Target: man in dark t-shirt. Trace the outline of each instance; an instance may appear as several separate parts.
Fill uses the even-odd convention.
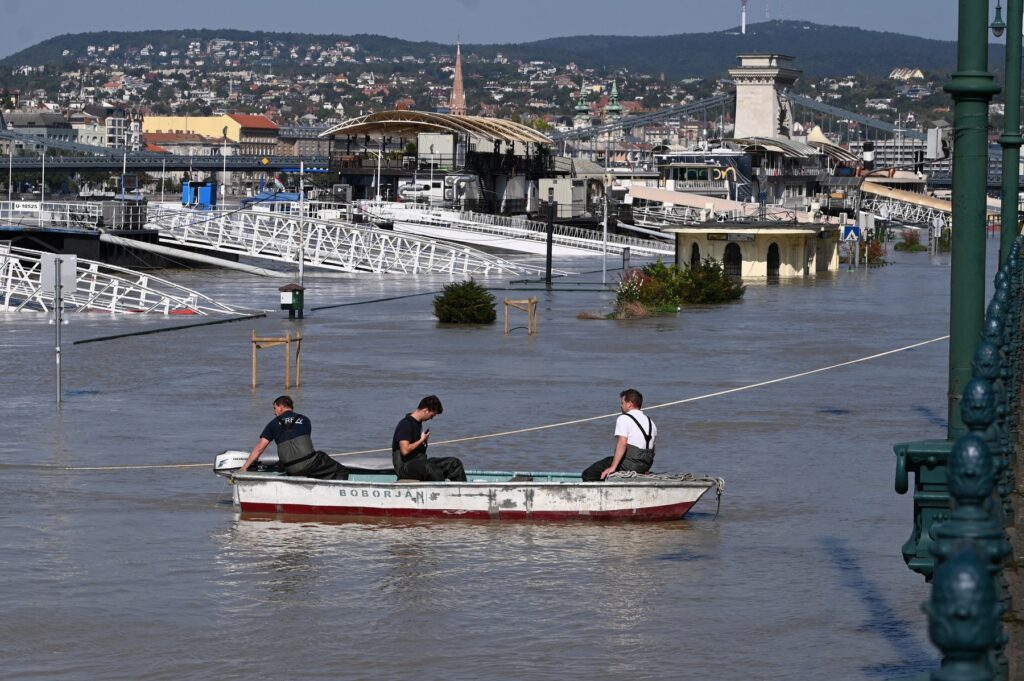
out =
[[[439,398],[432,394],[421,400],[416,410],[406,415],[395,428],[392,443],[393,462],[398,479],[410,479],[422,481],[467,481],[462,463],[457,457],[438,457],[428,458],[426,453],[430,430],[423,430],[423,422],[428,421],[444,411]]]
[[[309,418],[295,412],[293,402],[289,396],[283,394],[274,401],[275,418],[267,424],[245,464],[240,468],[239,472],[245,472],[259,457],[272,440],[277,443],[279,460],[287,475],[325,479],[344,480],[348,479],[349,471],[324,453],[314,449],[311,439],[311,424]]]

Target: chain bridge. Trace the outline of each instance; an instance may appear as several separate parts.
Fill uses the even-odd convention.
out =
[[[407,273],[438,273],[456,275],[513,274],[535,274],[541,269],[508,261],[482,251],[442,241],[344,222],[330,221],[276,212],[252,210],[197,211],[164,207],[150,212],[150,226],[160,229],[160,242],[287,263],[298,263],[301,258],[304,265],[341,272]]]
[[[216,301],[198,292],[157,277],[94,261],[78,258],[75,290],[62,291],[62,308],[75,312],[144,313],[161,313],[167,315],[210,315],[214,314],[237,315],[250,314],[253,310],[242,310]],[[40,280],[43,252],[34,250],[12,247],[9,242],[0,242],[0,311],[16,312],[23,310],[49,312],[54,304],[54,294],[44,292]]]
[[[735,92],[711,97],[638,115],[628,116],[603,125],[573,129],[568,131],[552,133],[552,141],[587,140],[606,137],[611,133],[623,132],[628,135],[634,129],[675,119],[687,119],[714,120],[728,112],[734,111],[736,104]],[[868,138],[875,139],[897,135],[897,126],[891,123],[833,106],[802,95],[788,93],[784,96],[795,110],[807,110],[810,117],[816,120],[831,120],[859,124]],[[924,138],[924,132],[899,130],[905,138]],[[832,126],[822,125],[825,130]]]
[[[38,147],[65,152],[64,155],[48,155],[45,160],[45,167],[53,170],[158,171],[162,170],[245,171],[276,171],[298,167],[303,162],[308,169],[327,168],[329,159],[325,157],[310,157],[273,155],[269,156],[215,155],[201,156],[173,154],[144,151],[135,151],[90,145],[13,131],[0,129],[0,139],[12,140],[34,148]],[[33,154],[9,157],[8,164],[13,171],[40,171],[44,164],[42,156]]]

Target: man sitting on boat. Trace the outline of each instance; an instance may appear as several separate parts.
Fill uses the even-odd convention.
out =
[[[467,481],[462,462],[457,457],[442,457],[428,458],[426,453],[430,430],[423,430],[423,422],[428,421],[443,412],[443,407],[438,397],[431,394],[421,400],[416,410],[406,415],[395,428],[392,444],[393,461],[396,474],[399,480],[408,479],[423,481]]]
[[[641,393],[634,389],[626,389],[620,393],[620,408],[623,414],[617,417],[615,429],[616,444],[613,456],[606,457],[596,462],[583,471],[582,478],[584,482],[594,482],[603,480],[616,471],[633,471],[644,474],[650,470],[655,454],[655,442],[658,430],[652,420],[641,411],[643,399]]]
[[[244,465],[238,471],[243,474],[260,456],[272,440],[276,442],[280,463],[287,475],[323,479],[348,480],[349,470],[332,459],[323,452],[315,450],[311,438],[311,423],[308,417],[294,412],[293,400],[285,394],[275,399],[273,405],[275,418],[268,423]]]

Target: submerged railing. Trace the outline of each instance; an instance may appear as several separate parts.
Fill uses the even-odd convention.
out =
[[[897,461],[895,488],[902,495],[910,490],[910,476],[914,475],[914,527],[902,550],[909,568],[924,575],[934,586],[926,607],[932,641],[943,651],[942,670],[930,678],[944,681],[1019,678],[1024,671],[1007,653],[1008,631],[1016,651],[1021,623],[1011,606],[1012,593],[1020,589],[1011,539],[1016,540],[1014,508],[1016,462],[1021,443],[1018,425],[1021,395],[1021,309],[1024,302],[1024,239],[1017,237],[1005,266],[995,275],[995,291],[989,303],[980,340],[972,361],[972,378],[965,386],[959,409],[968,433],[955,440],[921,441],[894,445]]]

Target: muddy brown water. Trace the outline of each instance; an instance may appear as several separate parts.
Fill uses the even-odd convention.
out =
[[[921,609],[927,587],[900,559],[900,546],[910,533],[911,498],[893,493],[893,442],[945,436],[946,341],[793,380],[650,411],[660,430],[656,468],[722,475],[728,483],[719,518],[707,497],[682,521],[647,525],[356,520],[329,523],[238,518],[226,483],[206,466],[223,449],[249,449],[271,415],[270,401],[283,391],[283,350],[261,350],[259,387],[249,389],[249,334],[274,335],[302,328],[302,387],[289,391],[312,420],[316,446],[336,452],[388,447],[393,426],[424,394],[439,394],[446,412],[432,423],[434,441],[491,433],[613,413],[620,389],[636,386],[653,406],[820,368],[947,334],[949,258],[892,253],[893,266],[781,284],[752,283],[740,304],[685,310],[673,317],[624,322],[580,320],[579,311],[608,310],[611,295],[593,291],[494,292],[497,298],[539,296],[539,336],[502,335],[501,326],[444,328],[431,315],[429,294],[313,312],[300,324],[276,310],[264,319],[80,345],[75,340],[181,324],[182,319],[73,315],[64,335],[64,408],[54,407],[53,327],[39,314],[1,314],[5,434],[0,446],[0,572],[4,604],[0,625],[0,679],[566,679],[806,678],[824,670],[838,679],[892,678],[936,668]],[[432,448],[434,455],[459,455],[470,469],[578,470],[612,451],[612,420]],[[356,277],[307,281],[310,307],[434,291],[447,277]],[[165,276],[231,303],[276,308],[278,283],[233,272],[167,271]],[[168,463],[205,464],[190,468],[131,468]],[[594,260],[560,266],[594,270]],[[507,278],[485,277],[483,283],[504,287]]]

